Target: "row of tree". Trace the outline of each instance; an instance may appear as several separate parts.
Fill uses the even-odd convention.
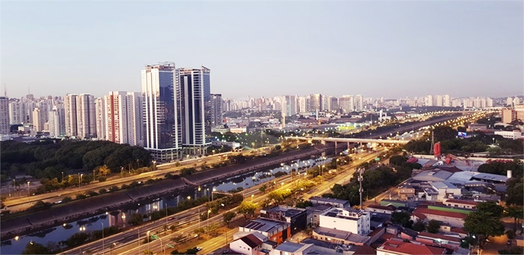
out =
[[[50,179],[57,178],[61,180],[62,176],[62,172],[66,174],[72,170],[78,171],[81,170],[89,172],[98,167],[105,166],[115,173],[120,172],[122,167],[126,169],[145,167],[151,165],[152,158],[149,152],[143,148],[136,146],[132,146],[105,141],[87,141],[46,139],[29,143],[25,143],[13,141],[5,141],[0,144],[1,172],[3,178],[12,178],[18,175],[30,175],[38,179],[45,178]]]

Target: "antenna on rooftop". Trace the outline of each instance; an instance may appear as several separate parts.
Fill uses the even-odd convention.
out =
[[[360,210],[362,210],[362,202],[363,204],[362,197],[363,192],[362,185],[363,178],[362,174],[365,170],[364,168],[360,168],[357,170],[359,173],[359,175],[358,180],[360,184],[359,192],[360,194]]]

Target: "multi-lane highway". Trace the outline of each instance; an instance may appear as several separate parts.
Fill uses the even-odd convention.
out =
[[[173,217],[173,220],[162,219],[142,225],[110,237],[87,244],[65,252],[63,254],[80,254],[84,251],[88,251],[102,255],[102,249],[113,254],[138,254],[142,253],[146,250],[150,250],[157,254],[161,254],[161,247],[173,243],[170,239],[176,235],[182,235],[190,237],[198,227],[216,223],[223,222],[222,213],[212,217],[198,224],[200,219],[199,214],[207,210],[204,206],[200,206],[171,216],[169,218]],[[371,160],[381,153],[379,152],[361,156],[361,159],[353,162],[344,173],[319,185],[309,192],[308,197],[320,195],[328,191],[334,183],[336,183],[353,174],[354,167],[362,162]],[[261,194],[257,186],[242,191],[245,198],[254,195],[253,201],[259,203],[266,199],[267,194]],[[225,240],[220,241],[214,241],[216,246],[206,243],[202,252],[211,251],[224,245]],[[164,233],[163,229],[166,224],[170,225],[176,222],[182,227],[174,232],[168,231]],[[292,177],[288,175],[277,180],[278,183],[283,182],[286,184],[282,188],[290,188]],[[147,235],[148,230],[149,234],[158,236],[162,240],[152,240],[148,245],[143,243]]]

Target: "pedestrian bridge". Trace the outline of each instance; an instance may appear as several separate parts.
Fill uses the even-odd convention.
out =
[[[394,140],[382,139],[350,138],[345,138],[323,137],[302,137],[292,136],[288,136],[284,138],[287,139],[293,139],[306,141],[311,142],[315,140],[316,141],[321,141],[322,143],[329,142],[333,142],[338,143],[336,142],[351,143],[369,143],[390,144],[406,144],[410,141],[408,140]]]

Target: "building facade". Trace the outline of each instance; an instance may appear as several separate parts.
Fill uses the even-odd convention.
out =
[[[179,152],[181,145],[181,133],[179,132],[178,113],[177,105],[175,103],[175,72],[176,74],[175,63],[167,63],[156,65],[148,65],[141,71],[142,85],[143,112],[144,136],[144,147],[151,152],[154,159],[161,162],[168,162],[179,158]]]

